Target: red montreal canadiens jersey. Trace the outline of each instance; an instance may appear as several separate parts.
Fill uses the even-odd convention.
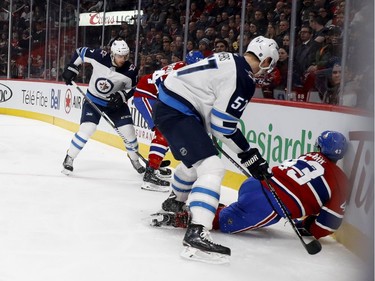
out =
[[[149,74],[142,76],[137,85],[135,90],[134,97],[143,97],[148,98],[157,99],[158,95],[158,89],[157,87],[160,82],[165,80],[165,79],[172,70],[175,70],[180,68],[186,65],[184,62],[177,62],[166,66],[159,70],[158,70],[151,74]]]
[[[270,181],[276,192],[289,211],[292,218],[298,218],[310,215],[319,215],[315,221],[311,226],[310,231],[317,239],[330,234],[337,230],[341,223],[344,214],[346,199],[348,188],[348,179],[342,170],[334,163],[329,160],[319,152],[313,152],[301,156],[297,159],[287,160],[280,165],[272,168],[274,176]]]

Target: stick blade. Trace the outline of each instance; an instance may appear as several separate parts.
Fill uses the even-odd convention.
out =
[[[318,240],[314,240],[309,243],[305,245],[305,247],[307,251],[310,255],[314,255],[320,252],[322,248],[322,247],[319,241]]]

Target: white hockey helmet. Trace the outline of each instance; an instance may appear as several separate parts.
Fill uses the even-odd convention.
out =
[[[246,53],[253,53],[259,60],[260,61],[259,66],[261,70],[265,70],[269,73],[272,71],[276,64],[279,58],[278,50],[279,48],[275,40],[267,38],[262,36],[257,36],[259,37],[254,38],[249,44],[247,48]],[[267,58],[271,58],[271,61],[269,65],[263,66],[264,62]]]
[[[129,48],[127,44],[124,40],[114,40],[111,46],[111,53],[112,55],[116,55],[127,56],[129,53]]]

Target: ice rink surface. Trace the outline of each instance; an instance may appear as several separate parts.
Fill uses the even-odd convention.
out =
[[[364,280],[364,263],[342,245],[330,237],[320,240],[324,249],[314,257],[308,254],[289,225],[283,220],[276,225],[262,230],[233,235],[211,232],[214,242],[230,247],[232,251],[231,262],[226,265],[214,265],[184,260],[179,255],[182,249],[182,241],[185,230],[154,228],[148,225],[148,215],[159,210],[162,202],[169,194],[140,190],[142,178],[132,167],[124,151],[95,141],[91,139],[75,161],[73,174],[69,176],[61,175],[62,163],[73,133],[58,127],[39,121],[0,114],[0,281],[166,281],[170,280],[181,281],[189,280],[216,281],[228,280],[239,281],[360,281]],[[221,201],[227,204],[235,200],[237,194],[234,190],[223,187]]]

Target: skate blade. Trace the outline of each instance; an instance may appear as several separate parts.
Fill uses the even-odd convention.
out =
[[[68,176],[73,172],[64,168],[61,172],[63,174]]]
[[[162,192],[169,192],[170,190],[170,186],[159,186],[147,183],[148,184],[143,183],[145,184],[142,184],[141,189],[149,191]]]
[[[172,227],[170,226],[172,225],[168,224],[169,220],[166,216],[170,215],[167,213],[155,213],[150,215],[149,220],[150,226],[157,227],[167,226]]]
[[[185,259],[190,260],[202,262],[212,264],[225,264],[230,263],[230,256],[214,252],[210,252],[199,250],[199,249],[188,246],[186,246],[181,253],[180,256]]]

